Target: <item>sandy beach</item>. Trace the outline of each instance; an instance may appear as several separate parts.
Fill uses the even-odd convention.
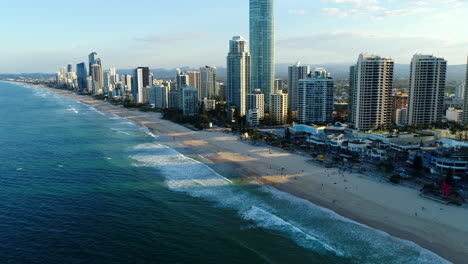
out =
[[[185,127],[163,119],[159,113],[130,110],[85,96],[81,96],[68,91],[58,90],[36,85],[37,88],[48,90],[67,97],[73,98],[94,107],[102,112],[119,115],[149,129],[159,137],[158,141],[190,157],[203,162],[221,174],[230,177],[240,177],[244,183],[257,182],[266,184],[334,211],[343,216],[396,237],[411,241],[429,250],[454,263],[465,263],[468,258],[468,209],[464,207],[449,206],[420,197],[417,191],[401,186],[397,186],[371,179],[366,176],[344,172],[334,169],[328,169],[314,163],[307,157],[266,146],[256,146],[240,140],[238,136],[218,131],[194,131]]]

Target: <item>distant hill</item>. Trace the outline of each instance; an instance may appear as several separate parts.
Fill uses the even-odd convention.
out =
[[[311,66],[312,69],[319,67],[325,68],[336,79],[347,79],[349,76],[349,70],[351,64],[303,64]],[[448,65],[447,76],[448,80],[463,81],[465,80],[466,69],[466,65]],[[23,78],[45,79],[54,78],[56,74],[44,73],[33,73],[11,74],[0,74],[0,78],[12,78],[25,77]],[[396,78],[408,79],[410,66],[407,64],[395,64],[394,74]],[[170,69],[156,68],[151,70],[154,74],[156,78],[174,78],[175,74],[176,68]],[[286,79],[288,74],[288,68],[291,64],[281,63],[283,64],[276,64],[276,77]],[[217,70],[218,80],[225,80],[227,71],[225,67],[218,67]],[[116,73],[123,74],[133,74],[133,69],[119,69]],[[185,67],[180,67],[181,71],[195,70],[199,70],[196,68]]]

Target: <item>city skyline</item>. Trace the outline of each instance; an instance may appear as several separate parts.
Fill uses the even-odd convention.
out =
[[[203,65],[225,66],[226,40],[237,34],[248,38],[248,2],[214,4],[210,1],[196,4],[183,0],[177,4],[154,1],[143,1],[147,8],[139,11],[142,16],[158,15],[158,20],[150,20],[149,27],[136,27],[132,20],[136,15],[132,11],[135,7],[127,3],[120,3],[109,10],[106,2],[92,4],[100,20],[109,22],[106,27],[99,27],[94,30],[90,23],[96,23],[83,9],[90,6],[86,0],[79,5],[59,5],[57,1],[32,2],[26,6],[13,3],[7,5],[0,20],[5,26],[0,32],[10,40],[0,43],[0,49],[9,51],[0,54],[0,73],[17,73],[36,72],[53,73],[58,65],[74,64],[87,59],[82,55],[94,51],[103,56],[104,68],[114,66],[120,69],[126,69],[147,65],[151,68],[174,68],[180,66],[199,67]],[[356,55],[363,52],[392,57],[396,63],[408,64],[415,53],[432,54],[445,58],[449,65],[464,64],[468,45],[468,38],[461,33],[468,19],[461,17],[467,8],[466,1],[457,0],[445,1],[423,1],[351,0],[347,1],[331,0],[317,1],[313,9],[305,0],[284,1],[275,0],[277,46],[276,59],[277,63],[292,63],[299,60],[308,63],[352,63]],[[188,15],[175,17],[159,10],[170,10],[175,8],[194,9]],[[128,10],[128,16],[115,18],[112,11]],[[77,31],[79,25],[91,30]],[[398,41],[398,48],[387,43]],[[211,26],[205,27],[209,21]]]

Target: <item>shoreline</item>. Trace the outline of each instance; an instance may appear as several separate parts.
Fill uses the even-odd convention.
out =
[[[160,118],[160,113],[147,113],[118,106],[86,96],[78,95],[71,91],[59,90],[43,86],[24,83],[20,84],[50,91],[56,94],[77,100],[105,113],[115,114],[149,130],[158,136],[159,142],[176,150],[182,154],[200,161],[222,175],[234,175],[242,181],[253,181],[272,186],[277,189],[311,202],[321,207],[331,210],[344,217],[374,229],[383,231],[392,236],[413,242],[420,246],[433,252],[447,260],[457,263],[463,263],[468,257],[468,209],[440,204],[420,197],[416,190],[370,180],[358,174],[345,173],[334,169],[328,169],[309,162],[310,158],[294,154],[268,146],[255,146],[239,140],[237,136],[221,132],[209,131],[193,131],[183,126]]]

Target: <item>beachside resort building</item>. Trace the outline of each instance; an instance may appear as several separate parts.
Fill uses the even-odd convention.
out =
[[[280,89],[275,93],[270,95],[270,115],[272,119],[273,122],[278,125],[282,125],[287,123],[287,119],[288,109],[287,110],[288,102],[288,95],[283,93]]]
[[[322,68],[318,68],[314,70],[315,71],[304,79],[298,81],[297,100],[298,118],[299,122],[305,124],[314,123],[318,123],[322,124],[332,122],[333,120],[334,96],[334,81],[326,70]]]
[[[265,104],[264,95],[261,91],[260,89],[255,89],[252,93],[248,94],[247,95],[247,111],[257,109],[256,113],[258,117],[260,120],[264,118],[264,112],[265,114],[264,108]]]
[[[383,57],[377,55],[365,54],[361,54],[356,65],[350,67],[350,121],[356,129],[366,131],[390,125],[391,121],[392,94],[393,84],[393,74],[394,62],[391,58]]]
[[[227,58],[227,74],[226,95],[226,99],[229,107],[238,109],[240,116],[246,116],[246,96],[250,91],[250,67],[251,59],[248,52],[247,41],[243,38],[239,36],[235,36],[230,42],[229,52]]]
[[[447,61],[442,58],[435,57],[431,55],[423,55],[415,54],[411,62],[410,83],[408,114],[408,124],[420,126],[421,125],[429,125],[437,121],[441,121],[445,113],[444,101],[446,82]]]

